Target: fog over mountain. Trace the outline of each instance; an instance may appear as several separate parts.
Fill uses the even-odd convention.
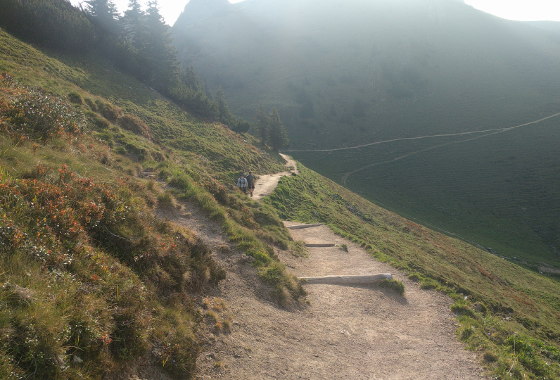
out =
[[[533,121],[560,112],[560,29],[555,22],[520,22],[501,19],[454,0],[349,0],[345,1],[283,0],[250,0],[233,5],[224,0],[192,0],[173,28],[178,49],[185,63],[200,73],[211,90],[223,89],[233,111],[252,120],[258,107],[277,108],[289,131],[292,149],[299,150],[339,148],[387,140],[505,128]],[[370,198],[406,215],[490,247],[510,256],[541,254],[557,261],[559,226],[554,215],[560,214],[558,159],[554,148],[558,142],[558,120],[553,118],[526,130],[475,138],[467,144],[460,142],[458,137],[404,141],[348,151],[322,152],[294,152],[297,158],[319,171]]]
[[[233,6],[225,0],[199,1],[192,0],[174,28],[180,51],[189,57],[187,62],[201,72],[211,88],[223,88],[236,110],[249,117],[258,105],[279,107],[291,133],[293,146],[333,146],[380,137],[413,135],[417,131],[468,130],[477,127],[494,126],[496,122],[512,122],[550,110],[549,104],[558,101],[560,92],[559,43],[552,35],[528,24],[504,20],[485,14],[457,1],[445,0],[418,0],[374,1],[250,0]]]

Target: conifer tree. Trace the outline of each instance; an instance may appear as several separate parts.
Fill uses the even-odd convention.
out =
[[[273,151],[277,152],[281,149],[288,146],[288,139],[286,130],[281,121],[277,110],[275,109],[269,114],[269,142],[271,147]]]
[[[232,121],[232,116],[228,106],[225,100],[225,96],[223,90],[220,89],[216,94],[216,103],[218,111],[218,117],[219,121],[227,125],[230,125]]]
[[[104,34],[116,36],[119,32],[119,29],[117,21],[118,17],[118,12],[114,3],[110,0],[86,0],[86,10],[92,21],[100,30]]]
[[[198,77],[194,71],[194,67],[190,66],[189,67],[181,69],[180,74],[180,79],[182,83],[190,89],[194,90],[195,91],[203,91],[203,88]]]
[[[158,89],[166,91],[170,89],[178,79],[178,64],[176,56],[176,52],[172,44],[170,33],[169,26],[165,24],[163,18],[160,14],[157,1],[153,0],[148,3],[145,20],[145,27],[144,46],[140,53],[143,57],[146,64],[146,75],[149,83]]]
[[[257,128],[257,133],[262,145],[265,146],[267,143],[270,135],[269,130],[269,116],[261,106],[256,114]]]
[[[74,7],[66,0],[0,0],[0,26],[20,38],[44,46],[65,51],[84,52],[91,47],[94,37],[93,25],[83,13]]]
[[[128,8],[125,12],[121,20],[122,26],[123,39],[128,48],[135,51],[141,50],[142,32],[142,27],[143,19],[145,15],[141,8],[140,4],[138,0],[130,0]]]

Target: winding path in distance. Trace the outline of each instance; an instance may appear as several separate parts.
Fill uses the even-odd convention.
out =
[[[476,134],[484,134],[488,135],[495,134],[490,132],[496,132],[501,133],[531,125],[540,123],[540,122],[560,116],[560,112],[535,120],[514,126],[482,130],[461,132],[456,133],[440,134],[429,135],[382,140],[364,144],[347,147],[343,147],[326,149],[312,149],[290,150],[286,150],[286,152],[333,152],[338,151],[353,150],[371,146],[395,142],[402,141],[427,139],[445,137],[462,136]],[[467,142],[471,140],[463,140]]]
[[[358,147],[368,146],[388,142],[408,140],[414,140],[437,137],[460,136],[476,134],[481,134],[477,136],[465,139],[448,142],[436,145],[419,150],[407,153],[388,160],[371,163],[348,172],[344,173],[341,178],[341,183],[346,186],[349,177],[357,173],[366,169],[398,161],[422,153],[447,146],[468,142],[484,138],[490,136],[504,133],[527,126],[537,124],[550,119],[560,116],[560,112],[537,120],[504,128],[490,129],[482,131],[476,131],[453,134],[444,134],[440,135],[424,136],[413,138],[407,138],[397,139],[363,145]],[[355,149],[359,147],[340,148],[333,150]]]

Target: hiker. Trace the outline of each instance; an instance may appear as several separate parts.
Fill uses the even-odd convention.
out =
[[[251,197],[253,197],[253,193],[255,188],[255,178],[252,173],[251,170],[248,175],[246,177],[248,190]]]
[[[247,180],[242,172],[241,174],[237,181],[237,186],[246,194],[248,185]]]

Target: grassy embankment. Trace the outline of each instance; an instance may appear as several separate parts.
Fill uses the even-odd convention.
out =
[[[450,295],[454,301],[452,308],[461,324],[457,334],[468,346],[480,352],[486,364],[496,376],[506,379],[538,378],[551,379],[560,377],[560,286],[558,282],[521,267],[461,241],[436,232],[398,216],[375,205],[308,169],[301,167],[301,175],[283,178],[275,192],[267,201],[277,209],[283,218],[308,223],[320,222],[328,224],[334,231],[360,244],[371,252],[373,256],[403,270],[425,289],[438,289]]]
[[[287,250],[294,244],[273,210],[236,193],[231,184],[239,170],[280,171],[281,161],[251,145],[251,137],[237,135],[224,126],[195,119],[148,88],[91,57],[88,63],[61,57],[54,59],[0,31],[0,143],[0,378],[98,378],[111,373],[134,372],[138,363],[150,363],[176,378],[192,377],[199,344],[196,337],[197,325],[204,322],[201,301],[204,291],[226,275],[210,256],[210,251],[193,232],[153,216],[160,203],[174,203],[173,199],[197,204],[221,225],[234,246],[252,258],[256,269],[280,302],[289,303],[302,295],[301,288],[274,257],[272,244]],[[146,170],[158,176],[158,181],[140,178]]]

